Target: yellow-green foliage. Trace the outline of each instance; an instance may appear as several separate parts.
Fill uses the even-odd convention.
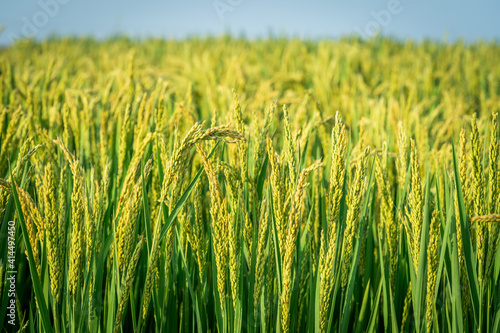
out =
[[[91,39],[57,39],[19,42],[0,51],[0,216],[3,233],[12,219],[16,223],[15,244],[17,328],[39,331],[244,332],[451,331],[500,331],[499,293],[500,175],[498,112],[500,108],[500,45],[496,43],[400,42],[385,38],[307,41],[282,38],[252,41],[228,37],[136,41],[121,37],[99,42]],[[9,270],[7,242],[0,242],[0,286],[5,288]],[[0,308],[0,323],[5,325],[5,308]],[[0,306],[8,304],[3,292]]]

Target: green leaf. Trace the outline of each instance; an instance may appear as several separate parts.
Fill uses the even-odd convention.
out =
[[[394,301],[390,283],[389,279],[386,275],[386,267],[384,263],[382,251],[378,251],[381,271],[382,277],[381,282],[383,282],[383,292],[384,300],[383,305],[385,309],[384,312],[389,312],[388,306],[390,308],[391,329],[394,333],[398,331],[397,317],[395,309]],[[382,244],[382,240],[380,237],[380,233],[377,232],[379,244]],[[386,323],[386,330],[388,326],[388,323]]]
[[[383,281],[381,279],[374,301],[374,308],[371,315],[369,322],[368,327],[366,331],[369,332],[375,332],[375,327],[378,317],[379,313],[378,310],[380,302],[381,293],[382,289],[382,283]],[[397,327],[395,332],[398,332]]]
[[[367,191],[363,208],[361,212],[361,220],[358,233],[357,240],[355,246],[353,250],[354,255],[354,259],[351,264],[350,273],[346,290],[347,290],[346,295],[344,301],[344,307],[341,319],[341,332],[347,332],[350,319],[351,301],[353,294],[355,286],[355,282],[357,275],[357,271],[360,254],[362,240],[364,236],[365,227],[366,227],[369,203],[370,202],[372,185],[374,174],[375,167],[375,163],[372,163],[372,167],[368,184]]]
[[[425,307],[426,275],[425,276],[426,266],[426,256],[429,233],[430,217],[429,207],[431,182],[429,174],[427,174],[425,185],[424,208],[420,242],[419,255],[418,270],[416,278],[416,284],[412,283],[412,288],[414,292],[414,307],[416,324],[417,332],[422,329],[424,315],[422,311]]]
[[[165,222],[161,230],[160,235],[160,240],[164,238],[169,228],[172,224],[180,211],[182,207],[189,197],[197,182],[200,178],[204,171],[204,167],[202,165],[195,176],[187,187],[183,194],[177,203],[174,208],[170,213],[170,215],[166,216],[167,212],[167,209],[162,209]],[[217,147],[219,142],[218,141],[212,150],[208,157],[209,159],[213,154]],[[166,206],[163,202],[161,206]]]
[[[464,260],[466,265],[469,284],[471,295],[474,318],[476,325],[479,326],[479,287],[476,269],[475,268],[475,259],[476,257],[473,251],[470,233],[467,223],[467,218],[461,183],[459,175],[458,160],[456,155],[454,143],[452,141],[453,162],[459,210],[460,225],[462,233],[462,240],[464,255]]]
[[[450,249],[451,269],[450,275],[451,275],[452,288],[451,297],[452,306],[453,310],[452,315],[454,325],[457,327],[459,332],[463,332],[463,327],[462,302],[461,295],[460,272],[458,255],[457,240],[457,235],[456,231],[455,224],[451,224],[451,236],[448,240]]]
[[[257,184],[257,189],[258,199],[261,200],[262,200],[262,196],[263,188],[265,180],[268,162],[268,155],[266,152],[265,157],[265,158],[261,168]]]
[[[191,279],[185,258],[182,250],[177,252],[180,253],[187,282],[190,295],[194,306],[196,321],[197,323],[198,333],[202,333],[203,331],[199,309],[198,304],[197,297],[195,296],[191,281]],[[178,242],[178,244],[182,244],[182,242],[179,235],[178,230],[176,230],[176,234]]]
[[[46,332],[51,333],[53,330],[50,319],[48,310],[39,276],[38,275],[30,242],[28,232],[17,191],[16,185],[14,181],[14,178],[11,173],[11,179],[12,189],[16,210],[18,214],[22,231],[24,242],[28,256],[29,266],[30,273],[33,284],[38,307],[40,314],[43,327]]]
[[[357,320],[356,327],[356,332],[361,332],[361,327],[363,324],[367,310],[369,301],[370,287],[370,280],[368,280],[368,282],[365,288],[364,295],[363,293],[363,298],[360,309],[359,314],[360,314]]]

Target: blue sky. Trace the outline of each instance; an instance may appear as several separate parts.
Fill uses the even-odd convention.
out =
[[[243,35],[251,38],[272,35],[284,35],[306,38],[321,38],[357,34],[369,39],[377,32],[402,39],[411,38],[417,40],[426,38],[454,40],[464,37],[467,41],[500,39],[500,1],[480,1],[444,0],[440,1],[420,0],[325,1],[309,0],[253,0],[146,0],[142,1],[120,0],[101,1],[93,0],[2,0],[0,4],[0,26],[4,25],[4,30],[0,35],[0,44],[5,45],[18,38],[31,37],[42,39],[52,35],[89,35],[100,38],[122,33],[134,37],[149,37],[183,38],[192,35],[218,35],[228,32],[237,36]]]

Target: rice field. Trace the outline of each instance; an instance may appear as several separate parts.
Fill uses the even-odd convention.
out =
[[[122,36],[103,41],[81,38],[53,38],[42,42],[24,41],[0,50],[0,323],[3,331],[58,332],[414,332],[500,332],[500,178],[498,112],[500,108],[500,44],[492,43],[403,42],[380,37],[367,41],[354,38],[314,41],[280,38],[249,40],[226,37],[136,41]]]

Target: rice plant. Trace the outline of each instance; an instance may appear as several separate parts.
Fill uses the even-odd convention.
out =
[[[40,42],[22,41],[0,51],[0,321],[3,330],[57,332],[365,332],[382,331],[399,332],[500,331],[500,177],[498,112],[500,108],[500,46],[496,43],[400,42],[385,38],[308,41],[283,38],[251,41],[227,37],[137,41],[121,37],[102,41],[80,38],[55,38]]]

